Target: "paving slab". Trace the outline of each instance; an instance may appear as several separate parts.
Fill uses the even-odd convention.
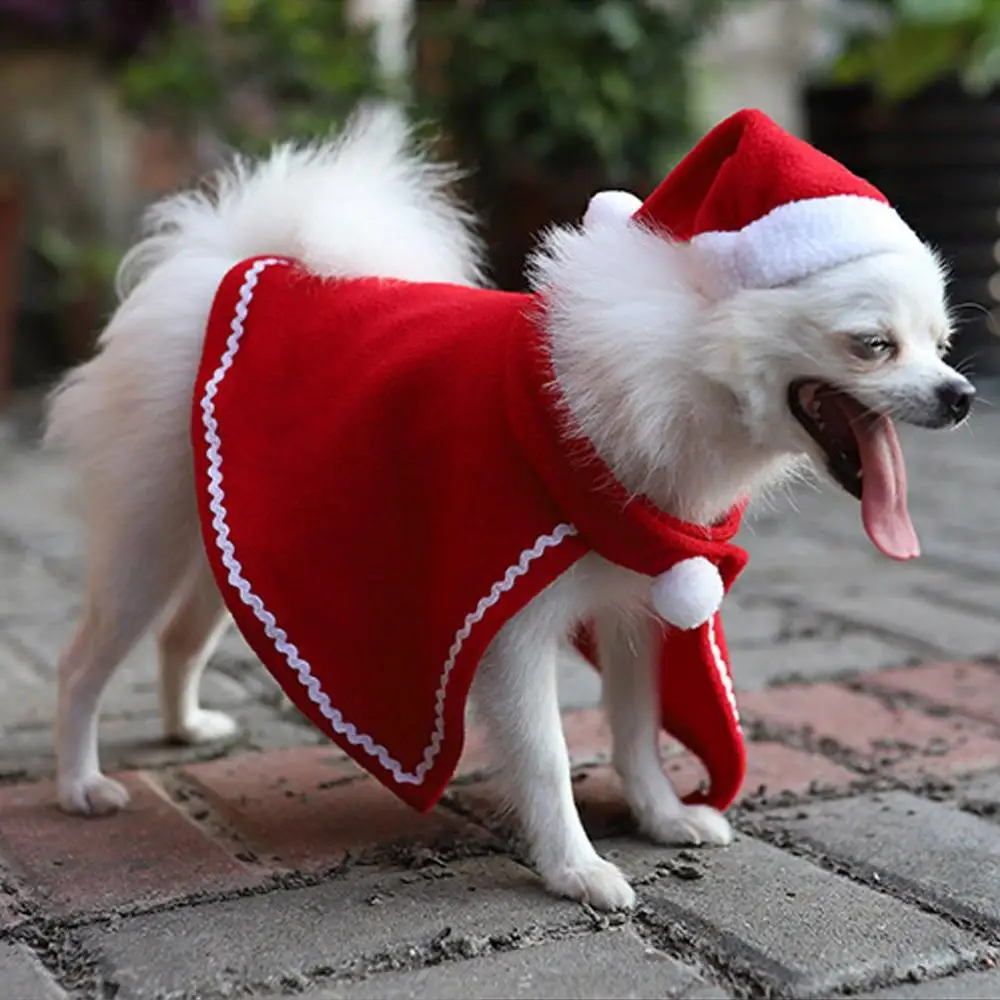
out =
[[[22,615],[28,611],[53,613],[79,605],[79,596],[77,588],[55,577],[48,569],[42,556],[31,549],[12,548],[4,545],[0,538],[0,618]]]
[[[434,842],[444,840],[469,844],[486,835],[446,809],[434,809],[424,814],[416,813],[332,745],[323,749],[308,747],[262,754],[249,754],[191,765],[182,771],[188,782],[253,852],[269,864],[297,870],[334,868],[349,854],[355,857],[380,846],[404,842]]]
[[[528,942],[556,930],[587,929],[593,922],[581,906],[546,895],[534,874],[509,859],[499,856],[439,864],[415,871],[380,871],[359,867],[342,878],[306,888],[276,891],[138,916],[103,927],[80,928],[78,935],[85,946],[100,955],[104,978],[118,985],[117,1000],[150,1000],[175,994],[197,996],[254,986],[276,990],[289,982],[307,986],[311,981],[349,972],[359,973],[406,968],[449,957],[469,957]]]
[[[995,824],[1000,823],[1000,774],[995,773],[978,774],[963,782],[954,792],[955,802],[963,809]]]
[[[31,952],[23,944],[0,943],[0,996],[7,1000],[67,1000],[67,995],[55,981]]]
[[[914,639],[930,648],[940,650],[943,656],[991,656],[1000,651],[1000,631],[996,627],[995,613],[950,607],[931,597],[903,591],[879,589],[870,586],[859,586],[853,591],[838,591],[828,586],[801,587],[801,581],[795,586],[803,604],[874,630],[884,630],[897,636]]]
[[[50,912],[68,916],[132,905],[156,905],[194,892],[230,891],[258,883],[267,874],[232,857],[226,847],[214,841],[169,799],[151,777],[137,773],[119,776],[133,796],[128,808],[114,816],[88,819],[67,815],[55,806],[55,790],[48,782],[0,788],[0,854],[31,896]]]
[[[305,1000],[427,1000],[529,1000],[648,1000],[723,996],[727,994],[705,982],[695,969],[650,947],[629,927],[567,938],[464,961],[448,962],[428,968],[399,973],[387,973],[358,984],[341,986],[315,994],[306,994]]]
[[[960,662],[933,663],[898,670],[882,671],[861,679],[866,686],[892,695],[897,693],[932,706],[944,708],[996,725],[1000,725],[1000,704],[996,698],[1000,685],[1000,673],[994,665]],[[995,606],[1000,607],[1000,599]]]
[[[857,672],[898,666],[910,662],[915,652],[904,644],[861,633],[850,632],[836,636],[798,639],[745,648],[737,644],[729,644],[735,685],[738,691],[752,691],[767,687],[777,682],[805,678],[812,680],[832,678]]]
[[[766,814],[761,820],[769,829],[781,831],[791,840],[847,865],[863,878],[876,880],[896,891],[920,899],[947,913],[996,929],[1000,927],[1000,837],[995,826],[980,817],[902,791],[815,803]]]
[[[919,778],[922,774],[952,775],[1000,768],[1000,734],[995,727],[957,714],[942,714],[899,703],[887,704],[882,698],[836,684],[822,682],[787,686],[744,694],[740,699],[742,715],[795,738],[807,738],[810,743],[821,747],[832,742],[864,771],[880,770],[903,778]]]
[[[991,969],[986,971],[972,971],[949,977],[935,980],[906,983],[872,993],[858,995],[857,1000],[997,1000],[1000,996],[1000,969]]]
[[[764,994],[798,998],[826,997],[838,989],[858,989],[899,980],[918,972],[943,974],[986,954],[985,944],[943,920],[748,836],[739,836],[730,848],[685,854],[694,858],[680,869],[663,865],[670,852],[625,841],[613,841],[601,848],[637,880],[645,918],[666,940],[712,958],[712,962]]]

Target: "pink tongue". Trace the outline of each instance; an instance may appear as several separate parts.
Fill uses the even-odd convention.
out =
[[[870,423],[856,419],[853,424],[863,470],[862,489],[862,518],[865,529],[872,543],[886,556],[899,560],[907,560],[920,556],[919,542],[908,511],[905,462],[895,429],[890,419],[884,417]]]

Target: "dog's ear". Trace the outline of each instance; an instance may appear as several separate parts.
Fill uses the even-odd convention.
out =
[[[600,191],[591,198],[583,218],[583,229],[592,229],[597,226],[624,225],[642,204],[641,200],[632,193],[619,190]]]

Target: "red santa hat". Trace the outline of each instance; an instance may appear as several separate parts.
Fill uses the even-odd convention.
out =
[[[748,109],[735,113],[708,133],[643,203],[625,192],[609,191],[594,195],[583,222],[587,228],[630,217],[681,242],[690,242],[714,263],[728,290],[777,287],[873,254],[921,248],[920,240],[879,190],[806,142],[791,135],[760,111]]]

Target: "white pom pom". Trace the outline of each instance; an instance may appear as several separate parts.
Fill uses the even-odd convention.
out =
[[[709,620],[720,609],[724,594],[723,581],[716,567],[706,558],[698,556],[678,562],[669,570],[654,579],[652,586],[652,602],[657,613],[670,624],[682,630],[695,629]]]
[[[584,228],[591,229],[598,225],[622,225],[642,206],[642,201],[635,195],[625,191],[609,190],[596,193],[591,199],[583,219]]]

